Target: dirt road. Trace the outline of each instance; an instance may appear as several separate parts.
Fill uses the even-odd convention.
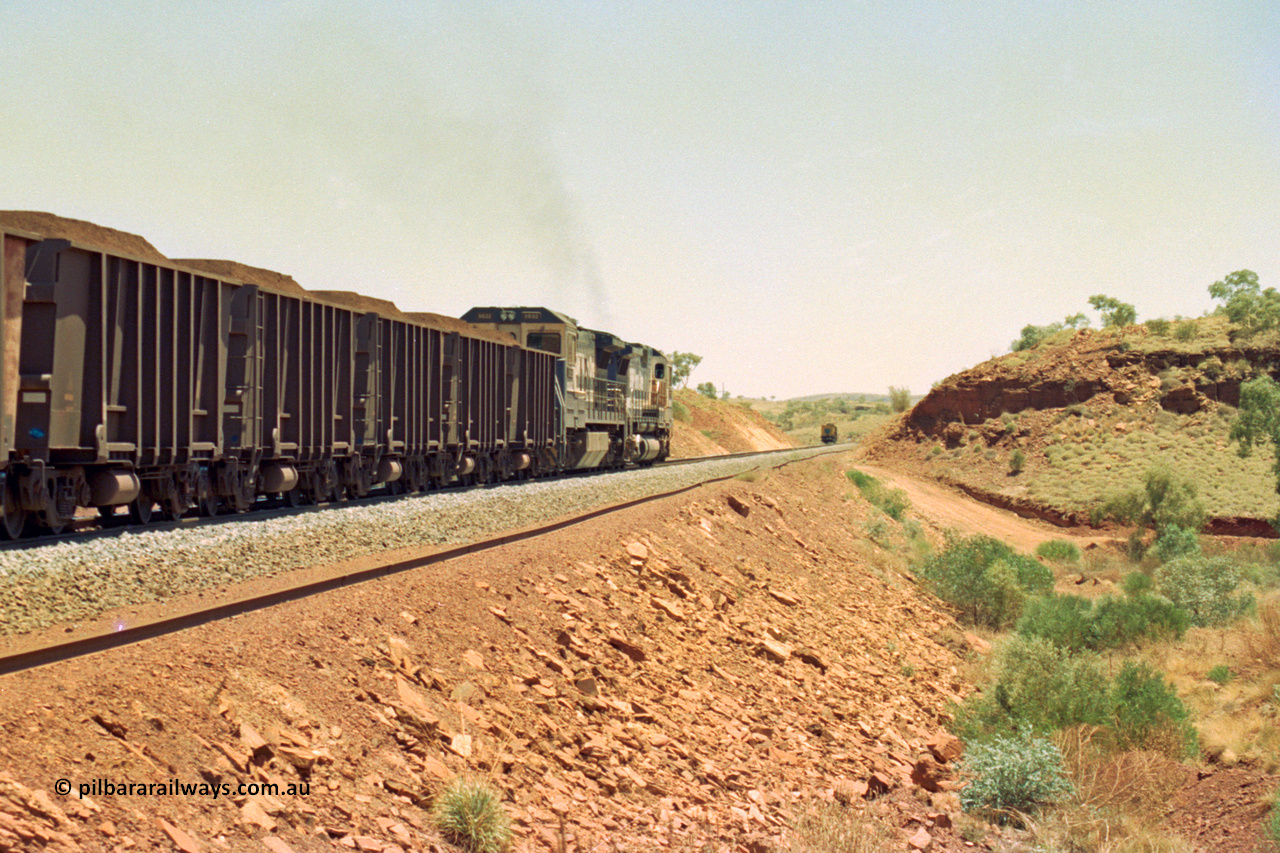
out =
[[[1031,552],[1042,542],[1057,539],[1068,539],[1082,548],[1094,542],[1100,544],[1114,541],[1114,537],[1091,532],[1081,533],[1076,529],[1059,527],[1038,519],[1023,518],[1010,511],[985,504],[956,489],[939,484],[935,481],[916,477],[906,473],[859,460],[856,467],[889,485],[904,490],[912,502],[912,514],[944,527],[953,528],[967,535],[979,533],[995,537],[1022,551]]]

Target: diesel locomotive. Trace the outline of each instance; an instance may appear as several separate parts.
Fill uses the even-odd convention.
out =
[[[653,463],[669,456],[672,421],[669,363],[661,351],[585,327],[563,314],[540,307],[475,307],[461,319],[401,311],[389,302],[342,291],[306,291],[287,276],[229,261],[167,259],[140,237],[74,220],[34,212],[0,211],[0,538],[61,531],[85,508],[144,525],[154,516],[243,512],[268,496],[289,504],[342,500],[382,489],[395,493]]]

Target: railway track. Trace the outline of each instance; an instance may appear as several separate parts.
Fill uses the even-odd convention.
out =
[[[361,498],[352,498],[294,507],[281,500],[263,500],[248,510],[240,513],[225,513],[211,516],[190,515],[180,519],[167,521],[156,519],[142,525],[129,522],[127,513],[120,513],[110,520],[94,515],[86,515],[77,519],[68,531],[58,534],[43,534],[15,540],[0,542],[0,552],[36,549],[60,542],[89,541],[100,538],[121,536],[147,531],[177,530],[236,523],[275,516],[286,516],[328,511],[334,508],[368,506],[417,497],[430,492],[392,494],[384,490]],[[722,461],[798,451],[823,449],[822,445],[815,446],[719,455],[714,457],[696,457],[668,460],[648,466],[657,469],[675,467],[714,460]],[[455,486],[435,491],[458,492],[516,486],[541,480],[511,480],[472,486]],[[618,472],[605,469],[588,469],[581,471],[564,473],[564,477],[583,478]]]
[[[64,640],[45,641],[23,644],[21,638],[11,639],[9,650],[0,656],[0,675],[10,674],[137,643],[236,616],[431,565],[551,533],[585,521],[663,498],[685,493],[706,484],[731,479],[742,472],[713,476],[685,485],[594,508],[570,516],[488,536],[467,543],[429,549],[413,556],[295,583],[264,593],[157,617],[131,625],[120,625]],[[763,467],[777,468],[824,453],[848,450],[848,446],[822,446],[669,461],[666,465],[676,466],[729,459],[761,458]],[[156,525],[156,530],[168,526],[222,524],[246,520],[252,516],[243,515],[195,519]],[[286,511],[290,513],[324,511],[322,507]],[[97,535],[118,535],[122,530],[93,531]],[[775,464],[767,464],[770,457],[786,456]],[[20,543],[18,547],[32,547],[32,543]],[[394,500],[386,497],[366,500]]]

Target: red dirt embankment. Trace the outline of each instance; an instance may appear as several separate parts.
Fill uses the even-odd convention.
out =
[[[430,850],[439,843],[425,811],[446,780],[460,773],[487,777],[503,792],[517,829],[516,850],[558,849],[562,814],[571,849],[652,849],[656,846],[773,849],[800,807],[838,797],[868,800],[879,825],[942,851],[966,849],[951,823],[959,808],[949,767],[955,744],[943,735],[947,705],[968,690],[957,670],[965,637],[885,552],[857,533],[873,508],[845,496],[842,464],[817,459],[747,481],[735,480],[600,519],[542,538],[131,647],[0,680],[0,848],[57,851],[177,848],[187,851]],[[166,784],[279,784],[276,795],[59,794],[57,779]],[[307,794],[287,795],[289,784],[309,784]]]
[[[796,446],[794,441],[748,405],[727,400],[714,400],[689,389],[679,389],[674,392],[676,417],[672,442],[672,454],[674,458],[686,458],[744,452],[783,449]]]

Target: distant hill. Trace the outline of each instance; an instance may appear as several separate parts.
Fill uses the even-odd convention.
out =
[[[890,406],[888,395],[858,394],[837,394],[828,396],[816,395],[785,400],[752,400],[750,405],[780,430],[803,446],[818,444],[821,426],[826,423],[833,423],[838,427],[840,443],[858,442],[865,435],[880,428],[887,422],[896,418]]]
[[[995,502],[1062,522],[1083,523],[1099,520],[1099,506],[1111,496],[1140,486],[1147,471],[1160,465],[1195,485],[1213,520],[1210,530],[1272,535],[1267,519],[1275,518],[1278,506],[1272,456],[1266,447],[1242,460],[1227,439],[1243,381],[1273,370],[1280,359],[1280,342],[1275,338],[1237,339],[1227,319],[1217,316],[1104,330],[1063,330],[1029,349],[994,358],[942,381],[911,409],[898,425],[870,442],[866,452],[873,457],[891,459]]]

